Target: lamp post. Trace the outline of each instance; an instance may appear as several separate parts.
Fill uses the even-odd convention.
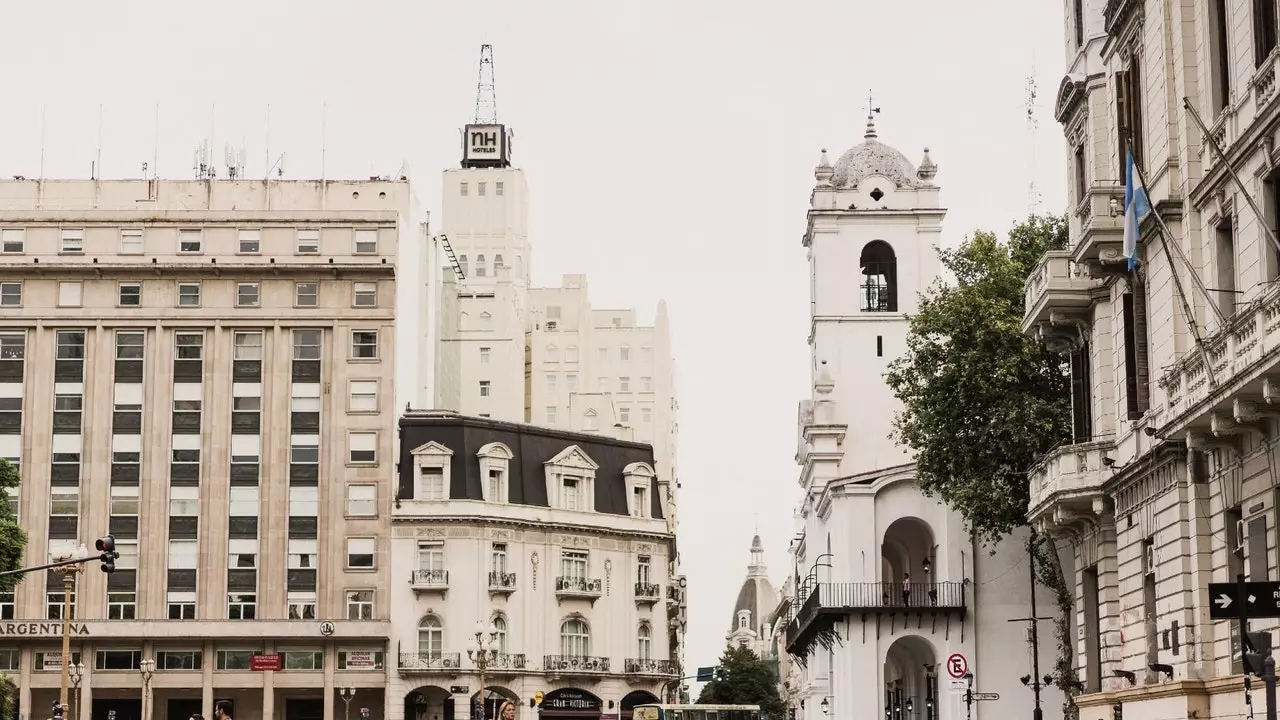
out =
[[[83,569],[81,564],[77,563],[54,568],[54,571],[62,574],[64,594],[61,622],[62,638],[62,661],[59,702],[64,714],[68,708],[68,687],[70,679],[71,656],[70,647],[70,622],[72,618],[72,596],[75,591],[76,577]],[[82,543],[76,551],[72,551],[54,559],[54,561],[69,560],[76,557],[84,557],[87,553],[87,549]]]
[[[78,718],[80,691],[80,685],[84,677],[86,668],[84,664],[82,662],[72,665],[69,669],[70,677],[73,688],[73,701],[70,710],[70,719],[75,720]]]
[[[491,626],[487,626],[481,621],[477,621],[473,642],[467,650],[468,657],[477,667],[479,674],[479,702],[480,708],[478,720],[485,720],[485,673],[491,662],[496,661],[498,653],[497,642],[497,630]]]
[[[149,720],[150,715],[149,708],[150,704],[149,699],[151,681],[156,668],[155,661],[151,659],[144,659],[140,661],[138,670],[142,678],[142,716],[141,720]]]
[[[339,689],[340,698],[344,701],[344,720],[349,720],[349,707],[356,694],[356,689],[351,686],[346,686]]]
[[[828,698],[824,697],[820,705],[820,708],[823,714],[825,715],[829,714],[830,710],[830,702]]]

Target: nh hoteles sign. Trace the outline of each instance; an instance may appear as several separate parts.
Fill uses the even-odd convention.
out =
[[[32,636],[36,637],[55,636],[59,637],[63,635],[63,623],[59,622],[11,622],[0,622],[0,637],[7,636]],[[70,635],[77,636],[86,636],[90,634],[87,624],[71,622],[68,629]]]

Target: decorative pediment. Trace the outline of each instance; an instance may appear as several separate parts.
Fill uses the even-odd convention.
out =
[[[477,457],[500,460],[511,460],[514,456],[512,451],[505,444],[498,442],[485,444],[477,453]]]
[[[1060,83],[1055,104],[1055,119],[1060,123],[1065,123],[1083,103],[1086,96],[1086,76],[1078,74],[1066,74]]]
[[[553,466],[577,468],[593,471],[598,470],[599,465],[594,461],[577,445],[570,445],[544,464],[548,466]]]
[[[451,456],[454,454],[452,450],[436,441],[431,441],[418,447],[411,451],[411,456]]]
[[[637,462],[627,465],[623,470],[623,476],[630,476],[651,478],[656,476],[656,472],[653,467],[646,463],[642,462]]]

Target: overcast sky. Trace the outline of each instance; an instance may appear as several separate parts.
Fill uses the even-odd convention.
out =
[[[1065,202],[1065,151],[1051,108],[1063,70],[1062,10],[1057,4],[1010,0],[965,3],[943,0],[794,2],[661,0],[639,3],[592,1],[226,0],[211,4],[140,0],[118,3],[71,1],[19,4],[0,14],[0,44],[6,56],[4,111],[0,112],[0,176],[39,174],[41,106],[47,104],[43,170],[48,177],[87,177],[98,152],[99,104],[103,104],[101,157],[104,177],[137,177],[155,155],[162,177],[191,177],[192,150],[212,129],[218,163],[226,140],[246,144],[249,175],[261,177],[267,156],[287,152],[288,178],[319,176],[322,104],[328,103],[326,174],[331,178],[397,173],[407,160],[423,206],[439,212],[440,170],[458,163],[459,129],[473,114],[479,45],[494,44],[499,119],[515,129],[514,160],[529,176],[535,283],[556,284],[561,273],[587,273],[596,307],[637,307],[648,321],[659,298],[668,300],[680,375],[683,561],[692,586],[687,663],[710,666],[719,655],[757,521],[776,584],[784,579],[799,490],[795,462],[796,402],[808,395],[807,272],[802,237],[813,168],[824,146],[835,157],[862,139],[869,89],[877,106],[880,137],[917,163],[928,145],[949,212],[942,241],[953,245],[977,227],[1002,231],[1027,213],[1031,169],[1024,96],[1033,61],[1039,88],[1035,175],[1046,210],[1060,211]]]

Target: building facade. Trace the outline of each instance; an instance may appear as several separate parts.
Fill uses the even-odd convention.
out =
[[[121,556],[110,576],[91,563],[75,584],[71,632],[79,718],[182,719],[197,711],[209,718],[215,699],[230,699],[242,720],[330,720],[343,709],[335,688],[356,688],[358,706],[382,716],[390,632],[387,552],[397,415],[396,318],[417,318],[425,308],[398,306],[397,270],[418,284],[430,278],[401,262],[400,249],[423,239],[407,182],[206,181],[4,181],[0,187],[0,456],[20,466],[22,483],[14,498],[27,535],[26,564],[41,564],[112,533]],[[58,696],[63,588],[61,576],[32,574],[0,603],[0,668],[18,679],[22,713],[45,713]],[[429,366],[430,350],[408,340],[417,367]]]
[[[1170,5],[1140,0],[1068,0],[1065,29],[1067,68],[1054,105],[1070,147],[1070,247],[1046,255],[1026,283],[1025,331],[1071,359],[1074,440],[1050,453],[1031,472],[1031,517],[1074,549],[1075,567],[1067,581],[1075,590],[1081,718],[1111,717],[1117,704],[1140,717],[1247,715],[1235,623],[1210,619],[1209,582],[1276,579],[1277,517],[1273,399],[1280,358],[1273,343],[1280,243],[1275,242],[1280,194],[1276,146],[1277,15],[1274,2],[1205,0]],[[1137,268],[1129,270],[1123,250],[1124,180],[1128,155],[1145,176],[1153,212],[1141,219]],[[1260,620],[1250,629],[1275,635],[1276,620]]]
[[[1032,669],[1026,628],[1008,619],[1028,616],[1031,585],[1021,538],[1012,538],[992,551],[973,542],[958,514],[920,492],[909,455],[889,438],[898,404],[882,378],[890,362],[904,353],[909,315],[917,310],[918,294],[940,274],[935,250],[944,214],[927,149],[918,169],[897,150],[881,142],[870,118],[862,141],[831,164],[824,153],[817,168],[804,240],[811,271],[812,396],[799,405],[797,456],[803,495],[797,511],[797,533],[789,548],[794,561],[790,603],[777,620],[785,643],[784,693],[800,719],[819,720],[829,717],[949,720],[982,715],[982,703],[965,708],[965,672],[972,673],[975,691],[1001,693],[998,710],[1003,716],[1031,715],[1034,695],[1018,681]],[[1046,717],[1061,716],[1061,695],[1050,689],[1042,698]],[[1041,644],[1041,667],[1051,667],[1052,643]]]
[[[494,717],[502,702],[515,702],[519,717],[627,717],[634,704],[656,701],[674,688],[681,675],[666,631],[673,587],[666,571],[674,547],[650,446],[597,433],[585,434],[438,411],[412,411],[402,418],[399,486],[392,513],[391,594],[395,666],[387,720],[463,720],[484,696],[487,717]],[[480,642],[488,643],[494,656],[482,665],[476,653]],[[541,709],[533,708],[537,693],[542,693]]]
[[[750,548],[751,560],[746,577],[736,599],[729,629],[725,637],[728,645],[747,647],[764,660],[774,660],[774,635],[772,628],[780,597],[773,587],[763,558],[764,548],[760,536],[755,535]]]

